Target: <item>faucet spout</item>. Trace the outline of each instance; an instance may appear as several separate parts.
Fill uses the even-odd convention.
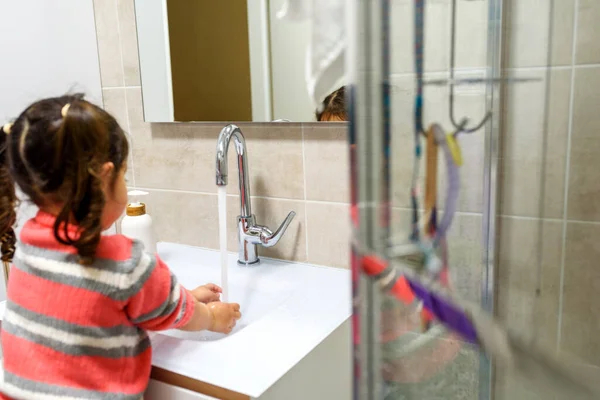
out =
[[[234,142],[238,163],[239,186],[240,192],[240,212],[242,217],[249,217],[252,215],[251,208],[248,169],[247,150],[245,140],[240,128],[233,124],[229,124],[223,128],[218,136],[216,154],[216,182],[217,186],[226,186],[228,183],[228,150],[232,137]]]
[[[251,213],[251,205],[249,183],[249,175],[246,142],[240,128],[235,125],[231,124],[224,127],[218,136],[216,158],[216,185],[223,187],[228,184],[228,154],[229,144],[233,138],[236,152],[239,178],[240,206],[241,210],[237,220],[238,224],[238,263],[245,265],[255,264],[259,262],[257,246],[270,247],[276,245],[281,239],[294,217],[296,212],[291,212],[277,230],[273,233],[267,226],[257,225],[255,216]]]

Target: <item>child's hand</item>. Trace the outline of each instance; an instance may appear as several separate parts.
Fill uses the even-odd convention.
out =
[[[218,286],[214,284],[206,284],[195,289],[191,291],[196,300],[203,303],[208,303],[220,301],[220,293],[222,293],[222,289]]]
[[[227,334],[230,333],[235,326],[237,321],[241,318],[240,308],[239,304],[232,303],[213,302],[207,305],[213,317],[212,323],[209,329],[210,331]]]

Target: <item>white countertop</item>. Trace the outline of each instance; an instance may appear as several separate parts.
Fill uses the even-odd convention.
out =
[[[209,341],[188,340],[158,334],[153,336],[153,365],[205,382],[257,398],[276,382],[288,371],[351,316],[351,276],[348,270],[279,261],[263,258],[257,266],[240,266],[236,264],[237,254],[229,254],[230,301],[240,302],[243,317],[239,324],[241,328],[230,335],[219,340]],[[191,288],[209,282],[220,284],[220,252],[175,244],[161,243],[158,248],[159,253],[186,287]]]
[[[263,258],[257,266],[240,266],[236,264],[237,254],[229,254],[230,301],[240,302],[243,317],[239,324],[241,328],[230,335],[219,340],[203,341],[181,339],[186,333],[177,338],[159,334],[153,335],[153,365],[182,375],[257,398],[351,316],[351,276],[348,270],[279,261]],[[157,251],[171,268],[184,286],[191,288],[209,282],[220,284],[220,252],[167,243],[160,243]]]
[[[206,332],[191,333],[178,331],[151,334],[153,349],[153,365],[194,379],[254,397],[259,397],[344,322],[351,316],[351,276],[348,270],[286,262],[263,258],[258,266],[238,266],[236,254],[229,254],[228,262],[229,268],[230,301],[240,302],[243,316],[234,332],[227,336]],[[159,243],[158,252],[185,287],[192,288],[209,282],[221,284],[220,253],[216,251],[169,243]],[[0,320],[4,313],[5,302],[0,302]]]

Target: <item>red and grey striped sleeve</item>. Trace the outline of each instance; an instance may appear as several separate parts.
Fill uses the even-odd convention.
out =
[[[132,270],[131,288],[136,292],[127,300],[126,311],[128,316],[132,323],[144,329],[154,331],[178,328],[185,325],[192,317],[194,310],[194,299],[191,293],[178,283],[177,279],[172,273],[166,264],[157,256],[144,253],[141,256],[137,267]]]

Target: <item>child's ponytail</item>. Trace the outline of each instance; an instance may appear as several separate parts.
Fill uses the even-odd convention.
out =
[[[54,226],[54,236],[59,242],[76,248],[82,264],[87,265],[93,262],[102,231],[102,216],[105,204],[105,199],[102,175],[104,164],[113,162],[113,184],[126,161],[129,149],[126,136],[114,118],[100,108],[84,100],[82,95],[70,95],[40,101],[31,105],[15,120],[9,142],[9,167],[15,183],[38,206],[60,206]],[[76,231],[69,227],[77,226]]]
[[[73,245],[78,251],[81,264],[89,264],[93,261],[96,249],[101,237],[102,229],[101,218],[105,203],[105,198],[100,177],[102,165],[109,159],[109,133],[108,128],[94,106],[87,102],[78,99],[64,105],[61,109],[62,123],[56,133],[56,142],[54,160],[54,168],[58,169],[61,164],[67,164],[64,170],[65,181],[70,183],[65,190],[62,209],[58,215],[54,227],[55,236],[64,244]],[[76,237],[71,237],[68,228],[68,223],[71,218],[75,219],[80,229]]]
[[[17,202],[14,185],[8,169],[7,157],[8,135],[10,134],[11,124],[6,124],[0,128],[0,248],[1,252],[0,257],[1,261],[6,262],[11,262],[14,254],[16,239],[13,227],[16,220],[16,204]]]

